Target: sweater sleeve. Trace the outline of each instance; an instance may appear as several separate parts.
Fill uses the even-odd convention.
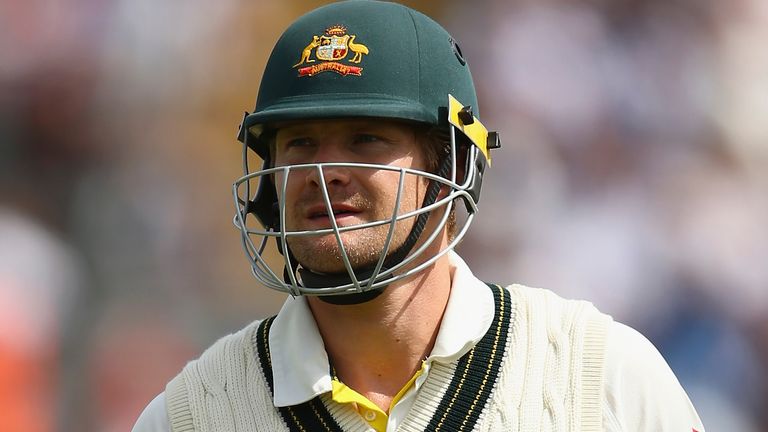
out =
[[[698,415],[684,390],[663,357],[650,341],[634,329],[619,323],[613,323],[607,336],[603,410],[604,426],[607,431],[660,431],[703,432],[704,428]]]
[[[170,425],[167,413],[164,392],[153,399],[146,407],[139,417],[132,430],[132,432],[170,432]]]

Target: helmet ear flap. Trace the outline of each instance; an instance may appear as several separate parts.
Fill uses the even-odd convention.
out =
[[[275,186],[272,180],[272,175],[265,175],[261,177],[255,198],[248,202],[247,212],[255,215],[256,217],[266,230],[279,231],[281,230],[278,199]],[[281,255],[284,255],[282,244],[280,240],[276,238],[276,243],[278,251]],[[262,170],[270,168],[271,162],[268,156],[264,161]]]
[[[470,146],[468,151],[476,153],[474,157],[467,157],[465,164],[465,177],[471,175],[470,183],[466,189],[474,204],[470,203],[466,197],[464,200],[468,211],[471,211],[473,205],[477,205],[479,201],[484,172],[487,167],[487,163],[486,158],[479,154],[479,150],[474,146]],[[472,165],[474,162],[474,168]]]
[[[280,225],[278,204],[278,199],[275,186],[271,175],[265,175],[260,177],[257,191],[253,200],[249,200],[247,204],[246,213],[254,214],[262,225],[268,230],[271,229],[277,231],[280,229]],[[274,131],[270,130],[262,132],[258,137],[253,134],[244,127],[245,123],[245,118],[241,124],[238,139],[245,144],[247,148],[258,154],[263,159],[262,170],[270,169],[272,165],[271,154],[269,148],[270,142],[274,137]],[[246,118],[248,114],[246,111]]]
[[[271,230],[280,231],[280,225],[278,203],[278,199],[275,186],[270,175],[263,175],[260,179],[256,195],[253,200],[248,203],[248,213],[254,214],[262,225],[268,230],[273,229]],[[264,160],[262,169],[269,169],[271,162],[268,158]]]

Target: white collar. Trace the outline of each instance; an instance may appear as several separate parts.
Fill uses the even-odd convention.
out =
[[[271,328],[269,340],[274,381],[274,403],[276,407],[291,406],[305,402],[321,394],[331,391],[331,380],[329,363],[323,342],[305,297],[288,297]],[[455,360],[470,350],[490,328],[494,312],[493,295],[483,282],[477,279],[463,260],[454,251],[447,253],[453,272],[452,287],[448,302],[433,349],[426,362],[438,361],[447,362]]]

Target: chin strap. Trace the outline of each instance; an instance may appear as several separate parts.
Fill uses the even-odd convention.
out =
[[[292,253],[288,251],[292,266],[298,272],[301,286],[312,288],[324,288],[351,284],[352,280],[347,272],[343,272],[328,274],[314,272],[299,265]],[[404,260],[416,244],[420,237],[430,216],[431,212],[425,212],[418,215],[406,241],[384,261],[379,273],[387,271]],[[342,305],[361,304],[369,301],[379,296],[388,285],[384,285],[366,292],[347,294],[318,296],[322,301],[333,304]],[[429,206],[435,202],[440,191],[441,183],[431,180],[427,192],[423,201],[422,208]],[[373,276],[376,264],[353,270],[357,281],[369,279]],[[442,177],[446,176],[451,164],[451,157],[443,157],[437,174]],[[284,269],[284,281],[290,284],[290,279],[286,269]],[[394,277],[393,273],[376,282],[385,281]]]

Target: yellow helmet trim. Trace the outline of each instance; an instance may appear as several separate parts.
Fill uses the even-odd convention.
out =
[[[448,119],[451,124],[463,132],[481,151],[485,157],[490,167],[491,163],[491,157],[488,148],[488,139],[489,131],[477,118],[473,116],[474,121],[469,124],[464,124],[459,117],[459,112],[463,110],[464,105],[453,96],[449,94],[449,108]]]

